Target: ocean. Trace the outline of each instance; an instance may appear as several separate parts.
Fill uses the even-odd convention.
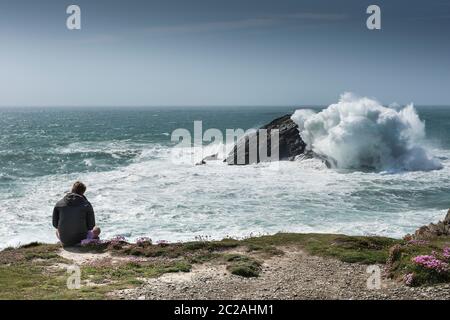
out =
[[[86,195],[96,211],[97,224],[103,229],[103,239],[121,234],[131,241],[142,236],[148,236],[154,240],[179,241],[192,240],[199,236],[220,239],[227,236],[238,237],[280,232],[320,232],[401,237],[423,225],[443,218],[450,205],[450,107],[419,107],[415,110],[425,125],[426,136],[417,141],[441,167],[407,170],[367,170],[328,168],[319,160],[313,159],[281,162],[275,171],[268,163],[245,166],[229,166],[221,161],[209,161],[206,165],[198,166],[188,162],[173,162],[175,143],[171,141],[171,133],[178,128],[186,128],[192,132],[194,121],[202,120],[203,129],[216,128],[221,130],[241,128],[245,130],[262,126],[275,118],[296,111],[294,107],[186,107],[44,108],[0,108],[0,248],[33,241],[56,242],[51,217],[54,204],[67,192],[74,181],[81,180],[89,186]],[[370,146],[371,150],[380,144]]]

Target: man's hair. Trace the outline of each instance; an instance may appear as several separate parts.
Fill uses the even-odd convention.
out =
[[[86,185],[79,181],[76,181],[73,185],[72,189],[72,193],[76,193],[77,194],[82,195],[84,194],[86,190]]]

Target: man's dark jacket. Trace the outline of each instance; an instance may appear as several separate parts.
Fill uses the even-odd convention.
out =
[[[90,203],[84,196],[73,193],[69,193],[61,200],[56,204],[53,213],[53,226],[58,229],[61,242],[65,246],[72,246],[80,243],[82,239],[86,239],[87,231],[92,229],[95,225],[95,217],[93,209]]]

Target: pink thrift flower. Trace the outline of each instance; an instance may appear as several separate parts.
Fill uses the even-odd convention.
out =
[[[448,260],[449,258],[450,260],[450,247],[445,247],[443,250],[443,257]]]
[[[403,279],[406,285],[410,286],[410,284],[411,286],[414,280],[414,274],[412,273],[408,273],[410,274],[406,274]]]
[[[413,262],[420,266],[425,268],[427,269],[434,270],[440,273],[446,272],[448,269],[448,263],[444,262],[443,261],[436,258],[435,256],[431,255],[420,255],[422,256],[417,256],[413,258]]]

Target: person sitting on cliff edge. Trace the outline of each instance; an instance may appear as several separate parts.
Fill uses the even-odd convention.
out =
[[[56,234],[63,246],[72,246],[79,245],[84,239],[98,239],[100,232],[100,228],[95,225],[95,214],[92,206],[85,196],[86,187],[82,182],[78,181],[73,184],[71,192],[65,195],[64,198],[57,202],[53,211],[53,226],[57,229]]]

